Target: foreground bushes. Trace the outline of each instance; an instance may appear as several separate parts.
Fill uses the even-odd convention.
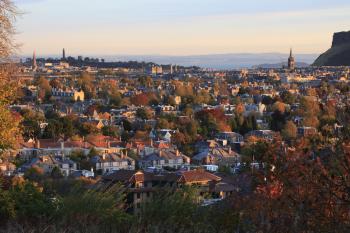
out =
[[[228,232],[236,226],[235,216],[232,211],[228,212],[226,207],[201,207],[197,202],[198,194],[195,189],[184,189],[176,192],[164,191],[157,194],[152,201],[144,204],[137,216],[127,212],[126,194],[124,189],[118,185],[104,191],[88,188],[80,183],[70,184],[73,188],[66,190],[64,181],[54,183],[45,184],[43,188],[37,184],[29,181],[23,181],[0,190],[0,213],[1,225],[0,232],[55,232],[59,233],[94,232],[136,232]]]

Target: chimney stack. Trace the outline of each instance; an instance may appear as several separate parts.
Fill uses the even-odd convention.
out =
[[[178,148],[176,151],[176,156],[179,157],[180,155]]]
[[[104,152],[102,156],[103,160],[107,159],[106,158],[106,154]]]
[[[38,139],[36,139],[35,144],[36,149],[40,149],[40,140]]]
[[[64,141],[61,141],[61,148],[62,158],[64,158],[65,157],[64,152]]]
[[[141,148],[137,147],[137,156],[140,156],[140,149]]]

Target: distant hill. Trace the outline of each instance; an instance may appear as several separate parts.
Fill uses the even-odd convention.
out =
[[[312,65],[317,66],[350,66],[350,31],[346,32],[342,32],[334,33],[333,38],[332,47],[324,53],[319,56]]]
[[[280,68],[284,62],[287,62],[289,54],[285,53],[229,53],[227,54],[219,54],[197,55],[178,56],[164,55],[107,55],[99,54],[89,55],[91,56],[105,59],[106,63],[113,63],[117,62],[122,63],[129,63],[131,64],[137,62],[153,63],[166,65],[171,64],[189,67],[190,66],[196,66],[204,68],[221,69],[230,69],[251,68],[263,64],[267,66],[274,63],[273,67]],[[296,54],[295,59],[300,66],[304,66],[304,64],[312,64],[318,56],[318,54]],[[59,59],[58,55],[45,55],[44,57],[48,58]],[[28,55],[21,58],[31,57],[33,55]],[[77,56],[72,54],[71,54],[71,56]]]
[[[269,64],[262,64],[254,66],[252,67],[255,68],[272,69],[277,69],[289,66],[287,62],[281,62],[283,63]],[[296,65],[297,68],[304,68],[310,66],[310,64],[303,62],[297,62]]]
[[[151,55],[131,55],[109,56],[104,56],[106,60],[113,61],[142,61],[153,62],[159,64],[175,64],[185,66],[197,66],[205,68],[222,69],[230,69],[249,68],[263,64],[281,64],[287,61],[289,54],[277,53],[238,53],[236,54],[216,54],[202,55],[180,56]],[[296,54],[295,56],[297,62],[310,64],[317,58],[318,54]]]

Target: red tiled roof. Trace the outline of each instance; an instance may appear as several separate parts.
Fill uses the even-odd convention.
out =
[[[61,147],[61,146],[60,142],[56,141],[53,139],[39,139],[40,146],[38,147],[41,148],[57,148]]]
[[[107,181],[116,182],[126,182],[130,180],[134,176],[135,172],[136,171],[124,170],[118,170],[120,171],[115,171],[114,173],[104,177],[103,179]]]
[[[90,143],[92,146],[97,147],[105,147],[105,148],[109,147],[109,143],[111,146],[111,143],[119,143],[119,139],[107,136],[101,135],[89,135],[88,137],[87,135],[86,141]]]
[[[198,182],[211,181],[220,181],[221,179],[221,178],[203,170],[194,170],[190,171],[187,171],[183,172],[179,180],[179,182],[185,183],[189,182],[190,183]]]
[[[168,143],[164,142],[160,142],[158,143],[154,143],[154,147],[160,149],[168,149],[170,147]]]
[[[92,146],[89,142],[77,141],[66,141],[64,144],[65,147],[68,148],[83,148],[87,149],[92,147]]]

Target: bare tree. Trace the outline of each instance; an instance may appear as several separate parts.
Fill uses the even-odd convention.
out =
[[[18,9],[15,5],[12,0],[0,0],[0,58],[3,59],[8,59],[13,53],[17,47],[17,45],[14,41],[13,37],[16,31],[15,32],[14,24],[19,13]]]
[[[16,95],[17,85],[16,81],[11,78],[16,71],[16,67],[11,64],[11,55],[13,55],[18,47],[14,41],[15,29],[14,24],[19,13],[17,8],[12,0],[0,0],[0,156],[6,149],[13,148],[16,142],[16,138],[20,135],[19,126],[20,118],[10,111],[8,107],[14,99]]]

